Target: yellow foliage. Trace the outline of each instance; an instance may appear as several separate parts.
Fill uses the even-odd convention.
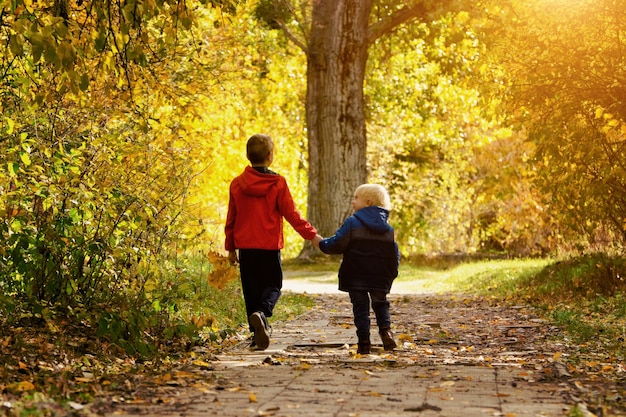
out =
[[[238,277],[237,267],[230,263],[227,257],[221,255],[213,251],[209,251],[208,255],[207,255],[212,268],[208,275],[208,283],[218,289],[222,289],[230,282]]]
[[[214,316],[210,315],[202,314],[204,315],[194,315],[191,320],[196,327],[200,328],[205,327],[209,327],[213,330],[217,330],[217,322]],[[209,281],[210,283],[210,276]]]

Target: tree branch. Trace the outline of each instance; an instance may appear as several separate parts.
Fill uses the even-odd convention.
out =
[[[285,23],[285,20],[279,17],[281,14],[279,10],[280,7],[277,1],[273,1],[272,4],[274,7],[274,11],[276,15],[275,21],[281,29],[287,38],[292,42],[306,54],[308,55],[309,49],[307,45],[302,41],[291,31],[289,29]],[[287,1],[282,1],[283,5],[289,8],[290,12],[293,13],[293,7]]]
[[[418,18],[422,21],[432,20],[432,18],[444,11],[449,10],[449,6],[451,0],[433,2],[421,1],[416,4],[406,6],[387,17],[371,25],[368,30],[367,43],[369,45],[373,44],[377,39],[391,32],[400,25]]]
[[[291,41],[297,46],[306,54],[308,54],[308,48],[306,44],[305,44],[292,33],[286,25],[283,20],[276,20],[276,21],[279,25],[287,38]]]

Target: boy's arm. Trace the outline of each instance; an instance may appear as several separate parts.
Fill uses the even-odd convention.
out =
[[[229,252],[228,256],[229,262],[233,265],[239,264],[238,263],[238,256],[236,251],[234,250],[230,251]]]
[[[230,257],[230,252],[235,251],[234,234],[234,230],[236,215],[236,208],[234,203],[234,199],[231,190],[229,194],[229,200],[227,216],[225,224],[225,250],[229,252],[229,259]]]
[[[323,241],[323,237],[321,235],[317,234],[316,235],[312,240],[311,240],[315,248],[319,249],[319,244],[322,239]]]
[[[290,191],[283,177],[283,183],[278,194],[278,200],[277,202],[280,213],[301,236],[306,240],[313,240],[318,235],[316,228],[305,219],[302,216],[297,210]]]

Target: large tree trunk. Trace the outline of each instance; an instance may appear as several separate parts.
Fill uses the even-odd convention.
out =
[[[415,0],[406,3],[404,7],[378,19],[368,27],[373,0],[313,0],[312,16],[308,41],[300,40],[286,28],[285,23],[279,19],[274,22],[282,26],[288,37],[304,50],[307,55],[307,82],[306,115],[309,157],[308,218],[324,237],[332,235],[352,211],[351,202],[355,187],[367,181],[368,176],[366,153],[367,144],[363,86],[369,46],[378,38],[387,34],[399,25],[419,17],[425,21],[447,10],[452,0],[435,0],[431,1]],[[299,256],[306,258],[315,252],[311,244],[306,244]],[[280,4],[275,1],[274,6],[278,9]]]
[[[351,202],[355,187],[367,181],[366,138],[363,87],[368,45],[368,18],[371,8],[372,0],[318,0],[313,9],[312,22],[308,50],[306,117],[308,133],[309,168],[308,203],[308,218],[324,237],[332,235],[347,216],[352,212]]]

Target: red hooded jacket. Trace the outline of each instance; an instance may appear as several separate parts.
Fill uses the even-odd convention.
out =
[[[283,228],[283,216],[305,240],[312,240],[318,231],[297,211],[285,178],[275,173],[262,173],[249,166],[237,177],[231,182],[230,189],[228,212],[225,228],[225,250],[230,251],[237,249],[254,249],[279,250],[284,247]]]

